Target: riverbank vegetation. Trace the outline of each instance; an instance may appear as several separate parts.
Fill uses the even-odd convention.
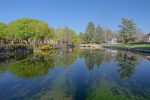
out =
[[[86,25],[86,29],[85,32],[81,32],[80,35],[79,35],[82,41],[82,43],[87,43],[85,44],[94,43],[98,43],[96,44],[102,43],[106,43],[107,40],[112,37],[117,35],[116,32],[113,31],[107,28],[104,28],[99,25],[97,26],[95,26],[93,22],[89,22],[87,26]]]
[[[109,44],[110,45],[106,44],[102,44],[101,46],[105,47],[106,48],[118,49],[123,50],[128,50],[132,51],[141,52],[150,53],[150,44],[119,44],[115,45]]]
[[[119,44],[123,46],[128,46],[128,45],[136,47],[135,46],[135,45],[144,48],[150,48],[148,44],[146,45],[138,45],[134,43],[144,43],[144,34],[136,25],[136,24],[133,19],[122,18],[121,24],[119,25],[118,26],[118,30],[112,31],[114,30],[108,29],[110,28],[103,27],[100,25],[96,25],[92,22],[89,22],[84,32],[80,32],[79,35],[77,32],[70,28],[66,26],[62,28],[54,28],[48,25],[49,24],[40,20],[29,18],[21,18],[8,23],[0,23],[0,44],[35,44],[58,44],[72,45],[85,44],[109,44],[113,43],[115,44]]]
[[[65,43],[69,43],[75,44],[79,42],[79,39],[77,33],[73,30],[68,27],[60,28],[58,28],[54,29],[54,28],[49,26],[47,23],[40,20],[28,18],[20,18],[22,19],[18,19],[7,24],[4,23],[0,23],[0,43],[3,44],[48,44]]]
[[[95,26],[94,23],[90,22],[88,24],[84,33],[80,33],[80,37],[82,41],[82,43],[106,43],[110,42],[110,44],[112,40],[115,39],[115,42],[118,43],[126,44],[131,43],[140,42],[144,42],[144,38],[143,37],[144,35],[142,31],[136,26],[135,22],[131,19],[122,18],[122,21],[120,25],[118,25],[119,30],[114,31],[110,29],[99,26],[101,25]]]
[[[140,58],[139,54],[135,54],[131,52],[118,51],[114,50],[106,49],[97,50],[91,49],[64,49],[60,50],[56,50],[44,51],[37,53],[33,54],[35,55],[29,54],[25,54],[27,55],[22,54],[16,55],[18,54],[5,57],[0,56],[0,72],[9,70],[12,73],[19,77],[26,78],[34,78],[42,75],[46,75],[48,72],[48,71],[57,67],[64,66],[64,68],[68,68],[69,66],[73,64],[79,59],[85,59],[85,63],[87,67],[87,69],[91,71],[95,69],[95,68],[99,68],[103,66],[106,62],[115,61],[119,62],[118,63],[117,65],[119,68],[118,72],[120,73],[120,78],[126,78],[126,77],[130,78],[134,72],[135,68],[138,64]],[[145,55],[141,54],[141,57],[145,58]],[[34,70],[34,74],[32,74],[33,72]],[[7,66],[8,68],[5,67]]]

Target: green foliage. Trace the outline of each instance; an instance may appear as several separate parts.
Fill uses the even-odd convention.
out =
[[[23,43],[30,44],[46,44],[50,43],[67,44],[71,44],[90,43],[104,43],[113,38],[117,36],[116,35],[112,30],[105,28],[101,27],[100,25],[96,26],[95,26],[93,22],[89,22],[84,33],[81,32],[79,35],[72,29],[66,26],[67,27],[62,28],[58,28],[54,29],[54,28],[49,26],[47,23],[40,20],[29,18],[21,18],[7,24],[1,23],[0,24],[0,43],[16,43],[25,44]],[[135,42],[142,41],[142,39],[143,35],[139,33],[142,33],[136,26],[134,21],[129,19],[123,18],[122,17],[122,21],[121,25],[119,25],[120,28],[118,36],[117,35],[118,42],[121,42],[126,44],[130,42]]]
[[[85,40],[85,35],[82,31],[79,35],[80,41],[81,43],[85,43],[86,39]]]
[[[67,67],[75,62],[78,57],[78,50],[76,49],[69,49],[63,48],[65,49],[61,49],[61,53],[59,50],[51,50],[39,52],[37,55],[40,57],[43,57],[45,59],[51,59],[49,60],[53,59],[54,63],[54,67],[62,66]]]
[[[95,26],[93,22],[89,22],[84,33],[81,32],[79,36],[81,40],[81,43],[97,43],[98,44],[107,42],[107,40],[112,39],[110,38],[116,37],[116,33],[111,30],[107,28],[104,28],[99,25],[96,27]]]
[[[0,24],[0,43],[4,42],[7,37],[8,33],[7,35],[7,31],[8,27],[7,24],[1,23]]]
[[[95,26],[93,22],[89,22],[86,28],[85,33],[85,38],[87,43],[95,43]]]
[[[72,41],[73,39],[73,35],[75,34],[75,30],[74,32],[73,30],[68,28],[69,27],[64,27],[63,32],[64,30],[64,38],[63,36],[64,43],[70,44],[74,41]]]
[[[24,61],[17,63],[11,65],[9,70],[14,74],[19,77],[26,78],[32,78],[47,74],[49,69],[53,68],[53,61],[49,60],[48,61],[44,60],[43,61],[41,57],[40,59],[37,59]]]
[[[122,18],[122,22],[120,26],[119,24],[120,30],[119,31],[120,33],[119,38],[119,42],[122,42],[126,44],[130,42],[131,41],[136,41],[134,40],[138,38],[137,37],[139,34],[138,28],[137,28],[135,23],[132,19],[130,20],[131,19]]]
[[[107,61],[109,60],[105,58],[104,51],[103,50],[99,51],[90,49],[89,50],[85,49],[81,49],[80,51],[79,49],[79,56],[80,58],[84,58],[87,66],[89,70],[92,70],[94,68],[94,64],[98,65],[97,66],[97,67],[101,67],[99,66]],[[111,56],[108,57],[111,58]]]
[[[57,43],[63,44],[61,43],[68,44],[79,44],[80,43],[80,39],[76,32],[73,30],[67,27],[63,27],[65,28],[56,28],[54,31],[55,37],[54,35],[54,40],[58,42]]]
[[[136,67],[139,63],[139,62],[138,58],[139,59],[138,55],[136,55],[132,53],[120,52],[119,50],[117,57],[118,55],[117,59],[118,63],[119,61],[118,66],[121,68],[117,71],[120,72],[120,78],[125,78],[126,77],[130,78],[134,72],[134,71]]]
[[[1,42],[5,42],[7,39],[7,43],[24,43],[22,42],[26,41],[26,43],[30,43],[30,44],[34,42],[38,43],[40,42],[44,43],[44,41],[52,39],[54,36],[54,29],[47,24],[47,23],[40,20],[29,18],[20,18],[22,19],[18,19],[9,23],[9,24],[0,23],[0,36]]]
[[[95,42],[98,43],[104,43],[105,41],[105,36],[103,28],[102,29],[100,25],[99,24],[97,28],[96,26],[96,33]]]
[[[112,80],[108,80],[104,78],[102,78],[99,84],[93,89],[92,88],[92,92],[90,92],[86,100],[144,100],[146,98],[140,95],[136,95],[133,90],[127,88],[130,88],[123,85],[118,84],[118,83],[113,80],[111,81]]]
[[[19,19],[10,23],[9,25],[11,29],[10,35],[11,33],[14,37],[15,36],[16,39],[28,40],[30,38],[34,39],[32,38],[34,38],[43,40],[45,37],[49,35],[50,37],[51,35],[49,34],[53,34],[51,32],[51,30],[48,25],[48,24],[44,22],[39,20],[26,18],[21,18],[23,19]]]
[[[54,38],[53,38],[57,43],[61,43],[63,38],[64,33],[63,29],[59,28],[56,28],[54,31]]]

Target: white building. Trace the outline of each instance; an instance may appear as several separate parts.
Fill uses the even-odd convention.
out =
[[[146,34],[144,39],[146,43],[147,42],[150,42],[150,33],[148,34]]]
[[[114,37],[107,39],[106,43],[107,41],[107,44],[117,44],[117,39]]]

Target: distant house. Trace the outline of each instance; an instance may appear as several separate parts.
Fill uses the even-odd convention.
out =
[[[148,35],[147,33],[144,37],[144,41],[146,42],[150,42],[150,32]]]
[[[117,40],[116,37],[112,37],[110,38],[109,38],[106,40],[107,44],[117,44]]]

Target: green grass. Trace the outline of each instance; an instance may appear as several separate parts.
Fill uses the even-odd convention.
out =
[[[105,46],[115,46],[124,48],[135,49],[139,49],[150,50],[150,44],[124,44],[110,45],[111,44]]]
[[[141,49],[150,50],[150,44],[126,44],[128,45],[122,44],[118,44],[117,46],[121,47],[125,47],[131,49]]]

